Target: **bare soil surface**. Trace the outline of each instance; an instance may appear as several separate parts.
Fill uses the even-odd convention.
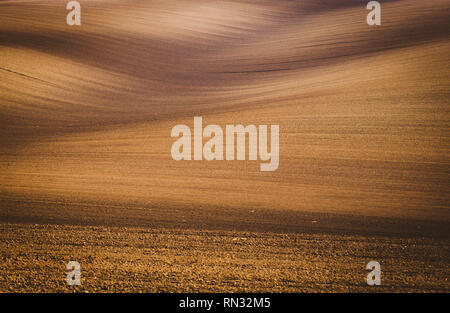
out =
[[[168,0],[164,1],[82,1],[82,26],[66,25],[66,0],[40,1],[0,1],[0,291],[290,291],[397,291],[428,292],[449,291],[450,156],[449,71],[449,3],[445,0],[396,0],[382,2],[382,26],[370,28],[366,23],[367,8],[361,0],[241,1]],[[193,127],[193,116],[202,116],[204,124],[280,125],[280,167],[274,172],[259,172],[260,161],[174,161],[171,156],[171,128],[180,123]],[[65,285],[66,263],[74,259],[82,264],[83,286],[72,289]],[[382,286],[371,288],[365,282],[365,265],[372,260],[380,261],[383,273]]]

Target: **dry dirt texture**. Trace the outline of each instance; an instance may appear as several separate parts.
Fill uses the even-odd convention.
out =
[[[66,1],[4,1],[0,2],[0,291],[314,291],[449,291],[450,193],[450,129],[449,96],[450,6],[447,0],[394,0],[382,2],[382,27],[367,26],[365,0],[246,0],[82,1],[82,25],[71,27],[66,24]],[[280,125],[280,166],[276,172],[259,172],[259,161],[173,161],[170,152],[172,127],[178,124],[193,126],[193,116],[202,116],[204,124]],[[365,284],[365,265],[372,259],[382,263],[383,285],[372,289]],[[76,260],[82,264],[83,286],[78,289],[65,286],[66,262]]]
[[[449,284],[447,280],[449,249],[446,241],[423,238],[417,239],[403,239],[379,237],[315,234],[284,234],[226,231],[203,231],[117,227],[101,227],[11,224],[2,226],[0,232],[8,243],[2,245],[2,262],[0,287],[3,291],[112,292],[248,292],[257,290],[263,292],[389,292],[422,291],[449,292]],[[82,270],[82,285],[78,287],[68,287],[65,282],[65,264],[71,260],[79,260]],[[365,280],[366,275],[365,266],[372,258],[382,263],[382,286],[368,287]]]

